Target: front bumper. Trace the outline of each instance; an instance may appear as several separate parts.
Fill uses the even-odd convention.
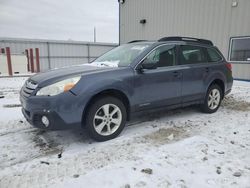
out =
[[[42,111],[38,111],[32,112],[28,111],[23,108],[22,107],[22,112],[27,121],[32,125],[37,128],[51,130],[56,130],[73,129],[80,128],[81,126],[80,122],[78,123],[67,124],[56,112],[52,111],[46,112]],[[49,125],[47,127],[46,125],[42,123],[42,117],[45,116],[47,117],[49,121]]]
[[[32,96],[27,97],[23,96],[21,90],[20,99],[22,107],[22,112],[24,116],[29,123],[35,127],[42,129],[54,130],[71,129],[76,129],[81,128],[84,105],[79,105],[81,101],[78,101],[78,97],[69,92],[61,94],[57,96],[52,97]],[[49,125],[47,127],[42,121],[43,115],[47,117],[49,121]]]

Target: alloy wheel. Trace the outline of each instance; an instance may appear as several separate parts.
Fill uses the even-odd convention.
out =
[[[96,111],[93,121],[94,128],[97,133],[103,136],[108,136],[112,134],[117,131],[117,130],[120,126],[122,121],[122,113],[120,108],[114,104],[106,104],[102,106]]]
[[[216,109],[219,105],[220,103],[221,98],[220,91],[217,89],[215,88],[211,90],[208,97],[208,107],[212,110]]]

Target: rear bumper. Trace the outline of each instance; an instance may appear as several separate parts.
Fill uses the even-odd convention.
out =
[[[233,84],[233,78],[231,74],[227,80],[225,87],[225,95],[224,93],[225,96],[229,94],[232,90]]]
[[[22,112],[27,121],[33,126],[41,129],[54,130],[73,129],[77,129],[81,128],[82,120],[82,116],[84,108],[84,105],[80,105],[78,97],[69,92],[52,97],[45,97],[34,96],[26,97],[21,94],[20,99],[22,107]],[[49,121],[49,125],[47,127],[42,121],[43,115],[47,117]]]

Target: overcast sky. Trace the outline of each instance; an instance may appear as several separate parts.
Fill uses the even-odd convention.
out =
[[[93,41],[93,31],[96,26],[97,42],[114,42],[118,43],[119,30],[118,25],[119,15],[118,0],[0,0],[0,37],[7,37],[53,39],[91,41]]]

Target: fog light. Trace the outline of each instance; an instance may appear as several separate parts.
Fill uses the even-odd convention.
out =
[[[42,116],[41,120],[42,122],[45,126],[46,127],[50,126],[49,125],[49,120],[46,116]]]

